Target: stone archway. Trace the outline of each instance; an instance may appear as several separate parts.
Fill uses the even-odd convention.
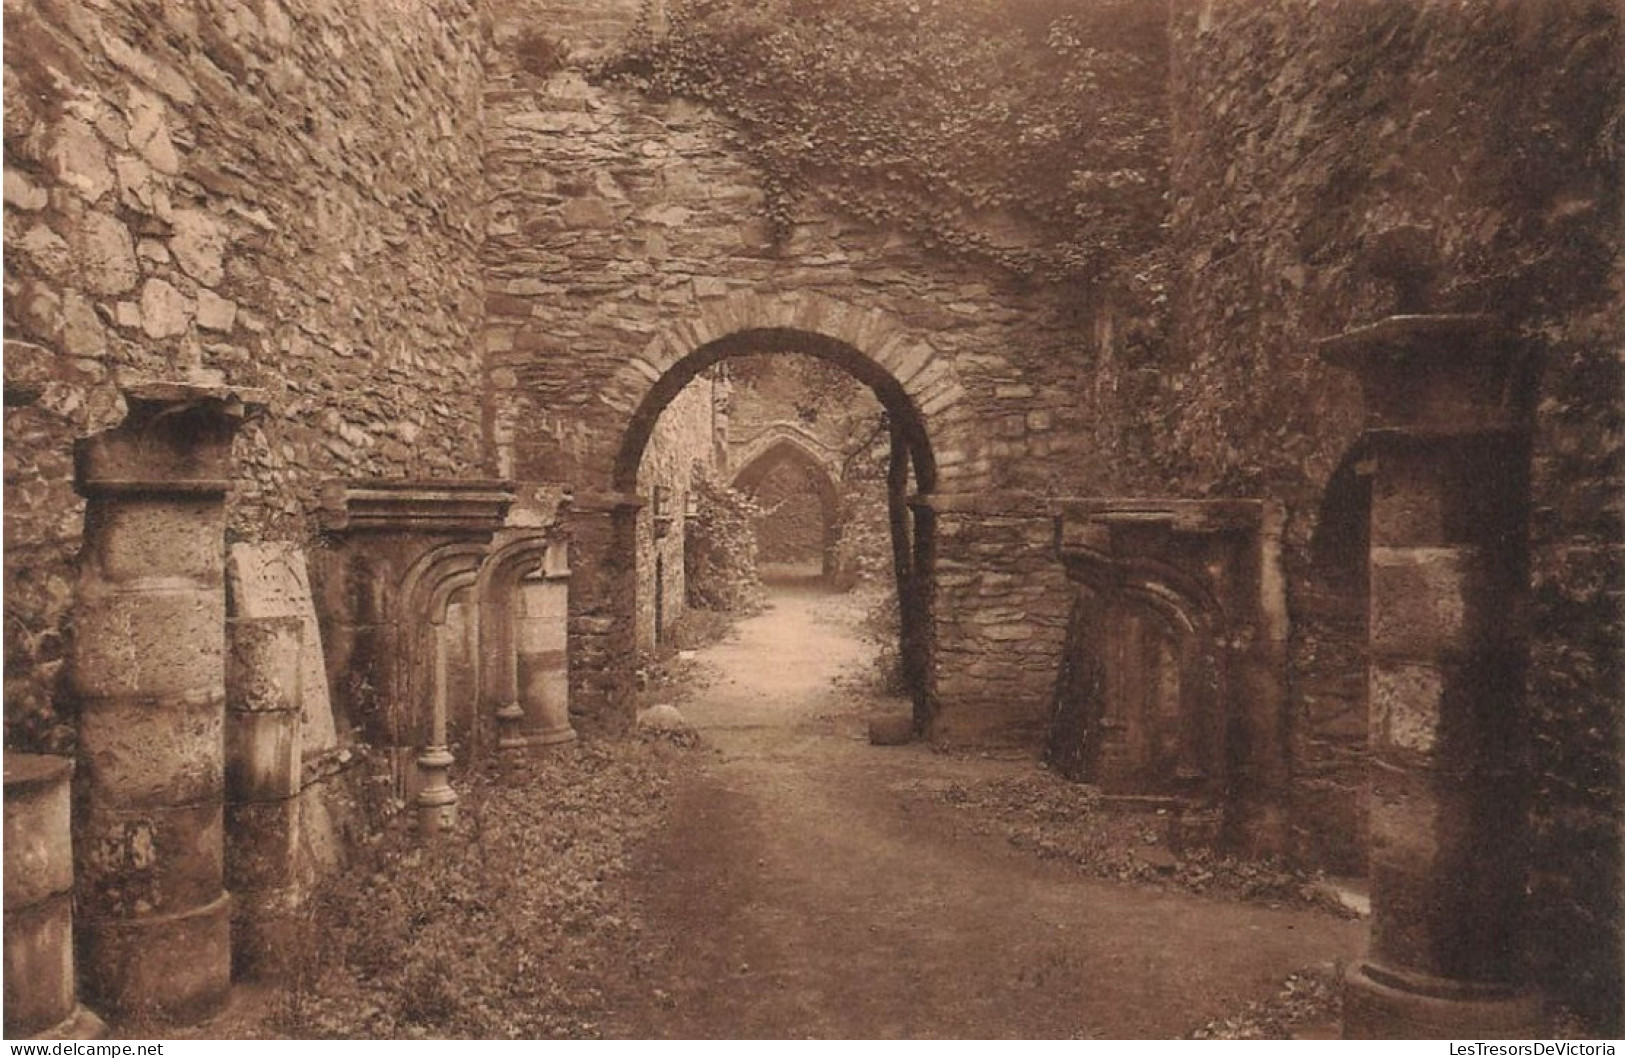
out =
[[[902,616],[900,650],[919,728],[928,728],[934,712],[932,677],[932,606],[935,584],[935,513],[924,499],[941,489],[972,492],[984,485],[988,472],[962,404],[965,394],[950,360],[885,316],[816,295],[770,297],[738,292],[705,302],[696,318],[679,322],[655,335],[642,351],[628,359],[599,394],[600,400],[626,417],[606,496],[578,498],[574,518],[577,553],[598,572],[587,574],[572,605],[572,684],[585,699],[623,698],[629,686],[637,592],[635,516],[643,501],[636,494],[640,461],[662,411],[702,370],[731,357],[765,353],[802,353],[832,362],[869,387],[886,411],[891,426],[892,470],[887,481],[894,564]]]
[[[839,543],[842,525],[842,503],[838,480],[839,468],[817,438],[789,423],[774,423],[745,446],[745,456],[730,476],[733,487],[754,495],[760,495],[762,487],[775,473],[789,467],[799,470],[811,489],[818,507],[819,557],[822,576],[829,579],[837,573]]]

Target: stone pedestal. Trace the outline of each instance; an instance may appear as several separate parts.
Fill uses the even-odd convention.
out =
[[[245,414],[258,405],[259,394],[216,387],[149,384],[124,387],[129,414],[121,425],[78,444],[76,486],[88,501],[69,666],[71,690],[79,704],[80,813],[75,832],[83,963],[88,993],[102,1008],[119,1015],[181,1020],[205,1016],[224,1000],[230,984],[230,899],[223,886],[224,720],[224,499],[231,479],[231,442]]]
[[[1284,840],[1283,804],[1287,782],[1285,739],[1285,599],[1279,567],[1280,511],[1253,500],[1176,500],[1127,498],[1065,501],[1057,525],[1058,550],[1070,577],[1086,587],[1071,621],[1060,708],[1049,754],[1060,769],[1099,784],[1108,795],[1178,798],[1190,806],[1220,809],[1225,819],[1225,843],[1259,854],[1279,852]]]
[[[1365,388],[1368,424],[1361,442],[1372,471],[1370,538],[1370,651],[1372,940],[1368,960],[1348,977],[1344,1034],[1352,1038],[1530,1037],[1540,1030],[1539,996],[1518,984],[1515,954],[1523,881],[1521,719],[1525,641],[1521,602],[1526,581],[1528,426],[1533,384],[1524,361],[1490,319],[1473,316],[1399,316],[1321,344],[1326,359],[1357,371]]]
[[[226,877],[234,898],[233,963],[239,977],[276,977],[291,966],[298,953],[299,935],[296,925],[303,900],[299,879],[299,819],[302,770],[301,729],[303,622],[299,617],[233,618],[228,621],[227,707],[225,731],[226,824]]]
[[[462,631],[448,613],[458,600],[472,599],[481,566],[514,498],[510,483],[499,481],[398,481],[331,482],[323,492],[323,526],[332,545],[323,553],[321,599],[332,629],[326,643],[335,696],[344,714],[366,740],[393,752],[397,793],[413,803],[426,834],[454,826],[458,796],[449,783],[454,732],[473,740],[479,718],[471,707],[479,698],[478,671],[452,673],[452,637]]]
[[[73,762],[60,757],[6,753],[4,757],[4,1035],[9,1039],[32,1038],[70,1039],[99,1038],[106,1030],[98,1018],[78,1005],[73,944],[73,888],[74,880],[69,781]]]

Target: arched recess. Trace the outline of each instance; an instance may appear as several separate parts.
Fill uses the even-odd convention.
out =
[[[794,422],[780,420],[769,423],[747,439],[730,440],[730,466],[741,469],[757,461],[772,449],[788,444],[800,449],[803,454],[823,467],[832,479],[840,478],[841,453],[811,430]]]
[[[762,446],[751,446],[756,454],[732,475],[731,483],[736,489],[756,495],[762,483],[781,467],[792,465],[802,470],[813,487],[820,508],[821,540],[820,556],[823,576],[830,577],[835,574],[842,521],[840,488],[829,466],[801,439],[793,435],[783,435]]]
[[[802,353],[832,362],[869,387],[887,412],[891,430],[892,467],[888,490],[895,573],[901,612],[900,654],[919,729],[924,730],[932,718],[931,658],[935,552],[934,512],[928,502],[912,503],[910,492],[926,498],[952,479],[955,489],[974,490],[986,468],[970,445],[961,404],[964,394],[950,361],[879,313],[857,309],[818,295],[769,298],[739,291],[703,306],[699,316],[661,333],[620,369],[599,399],[628,416],[611,475],[612,496],[635,495],[640,462],[661,412],[698,373],[727,358],[764,353]],[[615,607],[636,607],[634,570],[630,590],[623,590]],[[630,548],[630,535],[619,532],[615,548]],[[617,559],[623,576],[634,560],[630,554]],[[631,626],[629,610],[614,623],[619,627]]]

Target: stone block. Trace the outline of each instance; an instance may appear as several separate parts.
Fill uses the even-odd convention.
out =
[[[225,883],[232,892],[258,892],[292,885],[302,876],[300,848],[301,834],[301,798],[296,796],[282,800],[228,805],[225,811],[226,831]]]
[[[231,332],[236,322],[237,306],[234,301],[221,297],[206,289],[200,289],[198,294],[197,309],[197,322],[199,327],[219,332]]]
[[[138,697],[88,699],[82,703],[79,730],[79,770],[103,802],[123,807],[183,805],[223,796],[224,778],[221,748],[224,713],[222,699],[166,700]]]
[[[305,557],[295,544],[282,542],[234,543],[229,549],[226,577],[235,617],[248,619],[269,618],[290,618],[298,621],[301,627],[298,692],[301,710],[300,746],[302,754],[317,754],[337,747],[337,738],[321,638]]]
[[[116,295],[132,289],[140,276],[135,257],[133,240],[127,228],[115,218],[107,214],[93,211],[88,213],[73,227],[70,242],[84,289],[98,295]]]
[[[62,893],[39,902],[14,906],[8,893],[4,914],[4,1033],[8,1040],[35,1036],[69,1017],[77,1003],[74,969],[71,893]]]
[[[1372,547],[1370,555],[1370,648],[1388,657],[1427,658],[1464,655],[1491,636],[1494,624],[1503,623],[1507,615],[1491,608],[1501,586],[1494,584],[1484,567],[1482,553],[1473,548],[1416,548]]]
[[[30,212],[44,209],[49,203],[48,193],[42,188],[38,187],[27,175],[18,170],[6,167],[4,171],[3,196],[5,205],[20,210]]]
[[[121,920],[100,921],[87,933],[83,953],[85,964],[96,968],[90,982],[90,997],[99,1009],[126,1017],[149,1017],[182,1022],[200,1020],[219,1009],[230,991],[231,898],[222,892],[211,901],[181,914],[159,914]]]
[[[205,585],[218,585],[223,577],[225,516],[221,504],[212,500],[145,499],[135,495],[116,505],[101,505],[89,512],[84,561],[102,581],[112,584],[132,584],[165,577]]]
[[[266,801],[293,797],[299,791],[302,775],[299,735],[301,717],[296,709],[256,712],[228,711],[225,724],[225,790],[228,801],[235,803]]]
[[[190,587],[161,587],[147,591],[90,594],[83,585],[76,615],[75,663],[71,675],[72,690],[82,699],[221,699],[224,688],[224,600],[220,591]]]
[[[143,332],[150,338],[160,339],[178,336],[188,332],[195,311],[192,301],[165,280],[151,277],[142,288],[140,303]]]
[[[226,700],[228,709],[238,712],[273,712],[296,711],[301,707],[302,659],[304,624],[297,615],[268,617],[235,617],[227,622]]]
[[[1372,732],[1378,746],[1390,746],[1413,753],[1431,754],[1438,748],[1444,716],[1446,687],[1445,675],[1436,665],[1393,662],[1373,657],[1370,669],[1370,703]]]
[[[40,903],[53,896],[70,892],[74,882],[70,822],[69,775],[73,766],[67,758],[7,752],[5,758],[4,844],[4,906],[8,911]]]
[[[312,916],[305,906],[305,890],[298,885],[283,888],[248,892],[233,891],[232,955],[233,971],[235,978],[286,982],[300,969],[318,941]]]
[[[223,872],[223,805],[217,800],[193,805],[138,808],[110,807],[93,801],[76,820],[75,845],[77,856],[79,906],[93,930],[121,919],[183,912],[215,900],[221,892]]]
[[[63,118],[55,130],[45,156],[56,179],[75,190],[89,202],[94,203],[115,186],[114,176],[109,166],[105,148],[92,127],[76,118]]]
[[[217,286],[224,278],[224,260],[226,236],[219,222],[205,211],[189,209],[175,209],[171,221],[172,232],[169,242],[169,247],[181,269],[190,277],[207,286]]]

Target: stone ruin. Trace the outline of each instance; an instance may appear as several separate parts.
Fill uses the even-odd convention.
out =
[[[334,821],[350,791],[339,781],[362,746],[382,755],[396,794],[412,806],[425,835],[455,826],[457,796],[448,780],[454,743],[477,755],[573,741],[565,648],[569,573],[557,490],[496,481],[332,483],[315,593],[301,551],[278,544],[225,544],[225,502],[232,476],[231,439],[247,418],[264,412],[263,393],[217,386],[133,382],[124,387],[128,418],[78,448],[76,484],[89,501],[70,672],[81,707],[75,813],[67,812],[69,762],[45,755],[7,754],[7,927],[7,1035],[85,1035],[100,1031],[100,1021],[78,1004],[74,913],[85,993],[99,1011],[121,1019],[195,1020],[220,1008],[233,979],[287,974],[301,942],[301,911],[317,877],[344,861],[343,838]]]
[[[1523,12],[1406,7],[1407,69],[1362,49],[1357,4],[1171,5],[1171,260],[1160,321],[1117,294],[1021,282],[809,200],[778,243],[760,218],[761,182],[718,114],[520,63],[515,42],[539,25],[588,56],[612,48],[635,20],[633,0],[452,0],[393,13],[301,0],[159,5],[112,1],[6,13],[6,1034],[86,1035],[104,1016],[191,1019],[219,1004],[233,976],[277,975],[310,887],[344,862],[371,774],[431,832],[454,823],[459,771],[480,757],[568,744],[578,725],[624,725],[636,653],[681,614],[683,524],[693,476],[736,460],[706,372],[733,358],[798,352],[849,372],[886,410],[891,461],[883,502],[917,734],[945,745],[1044,747],[1056,766],[1124,804],[1173,808],[1190,840],[1370,876],[1372,951],[1348,981],[1350,1035],[1533,1033],[1541,992],[1617,1028],[1621,995],[1619,713],[1618,173],[1596,148],[1617,76],[1617,17],[1603,3]],[[1347,113],[1348,77],[1364,77],[1370,107]]]

